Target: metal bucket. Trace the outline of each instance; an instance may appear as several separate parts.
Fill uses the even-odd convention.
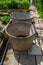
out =
[[[10,16],[13,22],[20,21],[27,21],[25,22],[29,21],[27,22],[32,22],[33,17],[31,13],[29,12],[14,12],[10,14]]]
[[[33,41],[34,37],[34,35],[36,32],[34,27],[33,24],[32,24],[29,22],[14,22],[10,24],[9,24],[5,30],[6,33],[9,37],[10,44],[11,44],[13,49],[19,51],[25,51],[29,50],[32,46]]]

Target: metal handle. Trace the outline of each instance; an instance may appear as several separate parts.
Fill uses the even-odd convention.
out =
[[[8,38],[8,37],[6,33],[5,34],[5,29],[6,29],[10,22],[2,29],[4,30],[0,31],[0,34],[7,42]]]

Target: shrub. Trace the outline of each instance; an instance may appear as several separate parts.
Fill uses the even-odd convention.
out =
[[[5,16],[1,17],[1,20],[3,24],[7,24],[10,20],[10,17],[8,16]]]
[[[18,1],[18,7],[22,7],[26,9],[29,8],[30,4],[29,0],[20,0],[22,1]]]
[[[43,19],[43,11],[42,10],[38,10],[38,12],[42,19]]]
[[[0,27],[0,31],[3,29],[1,25]]]
[[[29,1],[30,0],[0,0],[0,8],[11,8],[9,9],[13,8],[17,8],[21,7],[28,8],[30,4]]]
[[[0,8],[4,7],[3,6],[3,4],[1,0],[0,2]]]
[[[22,0],[23,7],[25,8],[29,8],[30,5],[29,0]]]
[[[17,4],[16,0],[11,0],[6,2],[7,8],[11,8],[10,9],[14,8],[18,8],[18,2]]]
[[[41,0],[37,0],[37,8],[40,9],[41,9]]]
[[[43,17],[43,0],[37,0],[37,4],[38,12],[42,19]]]

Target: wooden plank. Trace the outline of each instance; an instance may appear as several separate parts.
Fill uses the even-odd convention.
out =
[[[30,55],[22,55],[20,56],[19,65],[35,65],[35,57]]]
[[[43,65],[43,56],[36,56],[37,65]]]

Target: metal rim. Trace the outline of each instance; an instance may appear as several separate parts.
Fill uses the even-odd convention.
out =
[[[10,15],[11,18],[15,20],[22,20],[20,21],[25,20],[33,19],[33,18],[32,14],[31,14],[28,12],[12,12]],[[21,17],[21,13],[23,16],[23,14],[27,15],[30,14],[31,16],[28,17],[30,18],[17,18],[16,16],[16,18],[12,15],[17,15],[18,13]]]
[[[34,29],[35,33],[29,36],[29,35],[25,37],[17,37],[12,35],[7,32],[7,28],[13,24],[13,23],[17,23],[18,22],[14,22],[10,24],[6,27],[6,28],[5,30],[6,34],[12,38],[18,39],[22,39],[29,38],[35,35],[36,34],[35,27]],[[24,23],[28,23],[32,25],[34,27],[32,23],[28,22],[24,22]]]

